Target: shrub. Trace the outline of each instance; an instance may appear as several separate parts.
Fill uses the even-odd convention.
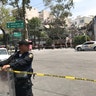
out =
[[[53,39],[49,38],[46,40],[46,45],[50,45],[51,46],[53,41],[51,40]]]
[[[74,46],[78,45],[90,40],[89,36],[85,35],[87,36],[83,35],[79,35],[81,36],[76,36],[73,38],[73,42]]]

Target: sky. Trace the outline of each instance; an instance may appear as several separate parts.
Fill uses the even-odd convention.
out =
[[[73,14],[72,17],[75,18],[77,17],[75,16],[80,16],[78,15],[83,16],[96,15],[96,0],[74,0],[74,8],[71,9],[71,13]],[[38,11],[40,11],[44,9],[46,9],[43,3],[43,0],[30,0],[31,2],[31,6],[33,6],[33,7],[38,9]]]
[[[74,0],[74,8],[71,9],[71,13],[73,14],[72,17],[75,18],[77,17],[75,16],[80,16],[78,15],[83,16],[96,15],[96,0]],[[31,4],[33,7],[38,9],[38,11],[40,11],[47,8],[44,7],[43,0],[31,0]]]

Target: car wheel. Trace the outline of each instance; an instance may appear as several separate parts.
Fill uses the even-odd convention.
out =
[[[77,51],[81,51],[82,50],[79,46],[77,49]]]
[[[96,51],[96,47],[94,47],[94,51]]]

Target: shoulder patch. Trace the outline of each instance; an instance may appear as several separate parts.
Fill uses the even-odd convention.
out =
[[[31,52],[29,55],[29,58],[32,58],[33,56],[33,54]]]

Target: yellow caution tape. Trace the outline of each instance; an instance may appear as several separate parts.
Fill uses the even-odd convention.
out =
[[[76,78],[72,76],[65,76],[66,79],[70,79],[74,80]]]
[[[39,73],[35,73],[23,71],[12,70],[8,70],[9,72],[13,72],[19,74],[30,74],[40,76],[47,76],[51,77],[64,78],[72,80],[81,80],[85,81],[96,82],[96,80],[85,78],[76,77],[72,76],[64,76],[51,74],[47,74]]]
[[[44,74],[40,73],[36,73],[37,76],[44,76]]]

